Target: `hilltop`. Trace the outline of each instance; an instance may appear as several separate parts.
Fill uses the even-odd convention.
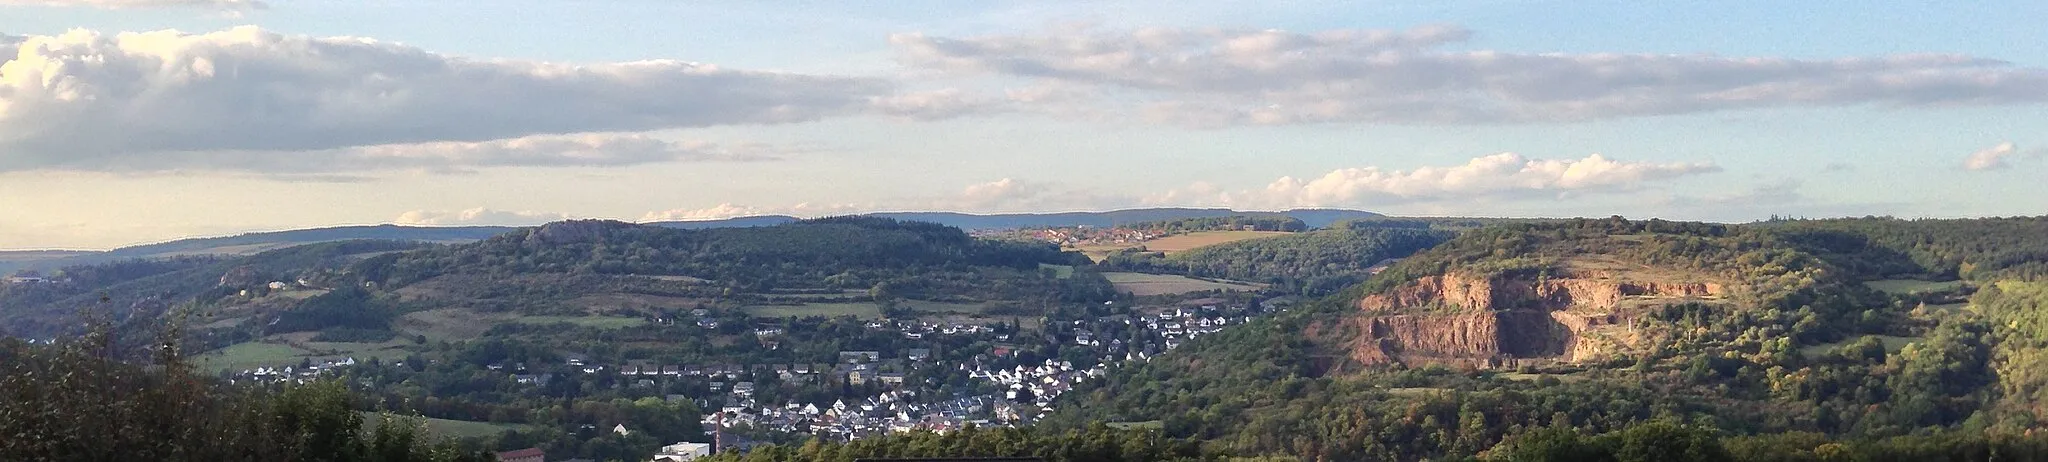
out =
[[[2048,381],[2037,369],[2044,356],[2048,219],[1786,221],[1741,226],[1613,219],[1499,225],[1471,231],[1392,265],[1356,286],[1283,315],[1202,339],[1146,363],[1129,365],[1074,393],[1048,424],[1075,427],[1091,421],[1161,421],[1167,435],[1206,440],[1237,454],[1287,453],[1310,458],[1414,460],[1475,454],[1537,427],[1563,427],[1596,434],[1665,418],[1740,435],[1814,431],[1816,438],[1871,438],[1943,430],[2026,429],[2044,415],[2036,403]]]

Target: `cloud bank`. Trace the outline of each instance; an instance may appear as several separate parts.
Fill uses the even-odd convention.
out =
[[[1118,101],[1139,116],[1156,121],[1195,126],[1262,125],[1351,122],[1382,123],[1505,123],[1572,121],[1774,107],[1857,106],[1905,107],[2037,103],[2048,101],[2048,70],[1964,55],[1929,54],[1829,59],[1730,57],[1706,54],[1526,53],[1458,49],[1473,33],[1456,26],[1432,26],[1403,30],[1342,30],[1307,33],[1267,30],[1149,28],[1126,32],[1062,30],[1040,35],[1008,35],[955,38],[900,33],[889,38],[903,64],[958,75],[990,75],[1048,81],[1125,91],[1132,96]]]
[[[480,207],[457,211],[441,211],[417,210],[405,212],[392,220],[393,224],[423,226],[528,226],[573,218],[566,214],[550,212],[496,210]]]
[[[363,38],[292,36],[246,26],[218,32],[193,34],[171,31],[107,34],[84,30],[18,39],[0,70],[0,166],[16,170],[103,160],[145,163],[167,153],[227,151],[304,151],[437,142],[474,142],[582,132],[623,132],[724,125],[790,123],[869,111],[870,99],[890,93],[893,85],[882,80],[725,69],[714,65],[664,60],[577,65],[523,60],[466,58]]]
[[[1534,159],[1512,152],[1476,157],[1463,164],[1398,170],[1370,167],[1338,169],[1314,178],[1281,177],[1262,188],[1233,190],[1205,182],[1148,195],[1105,193],[1063,185],[1007,178],[967,185],[954,194],[898,199],[885,204],[828,204],[804,203],[786,207],[762,207],[724,203],[713,207],[649,212],[639,221],[703,220],[774,214],[811,217],[895,210],[932,210],[983,213],[1107,210],[1138,207],[1226,207],[1241,210],[1274,210],[1327,207],[1390,210],[1406,206],[1466,206],[1476,202],[1503,203],[1546,201],[1588,196],[1614,196],[1657,189],[1660,182],[1723,171],[1717,164],[1698,162],[1661,163],[1616,160],[1596,153],[1580,159]],[[1742,195],[1679,199],[1687,203],[1751,201],[1787,202],[1799,200],[1797,181],[1767,184]]]
[[[1485,199],[1490,200],[1551,199],[1573,195],[1607,194],[1634,191],[1651,186],[1654,182],[1722,171],[1712,163],[1660,163],[1617,161],[1596,153],[1582,159],[1533,159],[1514,153],[1501,153],[1472,159],[1464,164],[1444,167],[1426,166],[1404,171],[1369,167],[1339,169],[1311,179],[1281,177],[1262,189],[1230,191],[1205,183],[1148,197],[1145,202],[1158,205],[1196,205],[1275,209],[1313,207],[1373,207],[1430,202],[1449,202]]]

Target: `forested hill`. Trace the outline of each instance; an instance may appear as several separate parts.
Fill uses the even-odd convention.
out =
[[[1075,429],[1095,421],[1162,421],[1167,435],[1210,441],[1210,449],[1242,455],[1281,453],[1321,460],[1418,460],[1507,453],[1518,441],[1556,440],[1550,428],[1578,434],[1605,433],[1659,421],[1706,429],[1707,444],[1719,436],[1764,435],[1724,442],[1753,452],[1786,454],[1785,460],[1828,460],[1820,454],[1881,439],[1913,434],[2020,435],[2048,420],[2048,322],[2048,280],[2042,280],[2048,234],[2042,218],[1913,221],[1882,219],[1804,221],[1730,225],[1616,219],[1508,224],[1471,231],[1398,263],[1352,289],[1288,313],[1200,339],[1148,362],[1130,365],[1062,397],[1065,406],[1047,424]]]
[[[510,274],[574,272],[599,274],[684,276],[706,280],[774,285],[804,284],[847,272],[907,270],[917,268],[1003,267],[1035,270],[1039,264],[1075,264],[1077,254],[1063,254],[1053,245],[974,239],[958,229],[937,224],[868,217],[836,217],[766,227],[681,230],[611,221],[565,221],[506,234],[475,243],[378,257],[356,267],[368,281],[398,286],[449,273],[487,273]]]
[[[98,307],[110,310],[116,321],[151,320],[173,307],[192,302],[216,300],[237,294],[242,289],[262,286],[271,281],[303,281],[318,286],[346,285],[347,268],[366,256],[422,248],[425,244],[401,241],[359,240],[310,244],[268,251],[244,257],[197,256],[147,260],[129,260],[69,267],[53,273],[56,277],[52,282],[0,284],[0,333],[39,338],[66,333],[68,328],[77,326],[74,317],[83,308]]]
[[[546,312],[577,296],[621,291],[725,298],[744,293],[766,293],[781,289],[854,290],[865,296],[878,285],[889,287],[895,296],[944,297],[977,288],[988,293],[1058,292],[1039,281],[1040,265],[1083,263],[1085,258],[1050,245],[974,239],[955,227],[871,217],[842,217],[795,222],[776,226],[690,230],[607,221],[568,221],[518,230],[469,244],[429,245],[396,241],[342,241],[287,248],[245,257],[200,256],[160,260],[136,260],[65,268],[53,282],[0,285],[0,325],[13,333],[38,337],[56,334],[79,308],[102,305],[124,319],[131,314],[146,318],[187,303],[265,320],[279,312],[339,302],[337,310],[379,312],[394,316],[408,309],[395,300],[445,299],[446,303],[499,311]],[[369,293],[339,293],[297,301],[306,295],[368,284]],[[281,298],[264,295],[274,292],[303,294]],[[251,331],[246,336],[263,336],[269,331]]]

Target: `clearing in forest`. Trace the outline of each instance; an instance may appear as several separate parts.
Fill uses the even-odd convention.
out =
[[[1264,290],[1264,285],[1251,283],[1205,280],[1176,275],[1166,275],[1124,272],[1110,272],[1102,274],[1114,287],[1117,291],[1130,293],[1136,296],[1142,296],[1176,294],[1212,290],[1247,291]]]

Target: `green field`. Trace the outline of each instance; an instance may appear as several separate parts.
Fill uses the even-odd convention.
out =
[[[201,370],[233,370],[237,371],[259,367],[295,366],[304,361],[318,362],[343,359],[352,357],[359,361],[366,361],[373,358],[389,361],[401,359],[413,353],[411,341],[404,337],[381,343],[321,342],[300,342],[295,345],[283,343],[289,339],[302,339],[311,336],[311,332],[270,337],[263,341],[242,343],[195,356]]]
[[[195,358],[202,370],[216,370],[225,369],[238,371],[263,366],[296,365],[311,353],[291,346],[277,343],[251,342],[235,345],[199,355]]]
[[[1169,255],[1197,248],[1238,241],[1286,235],[1293,233],[1276,231],[1203,231],[1167,236],[1147,241],[1143,244],[1148,251],[1162,252]]]
[[[1070,265],[1062,265],[1044,264],[1042,263],[1039,265],[1041,269],[1053,269],[1056,279],[1070,279],[1074,273],[1074,267]]]
[[[800,318],[813,316],[832,317],[851,315],[863,319],[878,319],[883,317],[880,306],[870,302],[858,303],[809,303],[798,305],[751,305],[742,308],[752,317],[796,317]]]
[[[647,324],[646,319],[612,316],[527,316],[510,319],[513,323],[544,325],[559,323],[567,323],[579,326],[603,329],[614,329],[639,326]]]
[[[1169,255],[1203,247],[1231,242],[1293,234],[1288,232],[1266,231],[1201,231],[1166,236],[1139,243],[1092,245],[1085,245],[1075,248],[1096,261],[1102,261],[1110,254],[1121,250],[1142,247],[1148,251],[1165,253]]]
[[[1164,275],[1122,272],[1111,272],[1102,274],[1118,291],[1130,293],[1137,296],[1176,294],[1210,290],[1255,291],[1264,289],[1264,285],[1234,282],[1213,282],[1175,275]]]
[[[1904,279],[1891,279],[1871,281],[1864,283],[1870,288],[1889,293],[1900,294],[1947,291],[1959,288],[1963,285],[1962,281],[1950,281],[1938,282]]]
[[[979,314],[983,313],[987,306],[981,303],[959,303],[937,302],[917,300],[903,300],[897,302],[898,306],[925,313],[946,313]]]
[[[489,438],[501,436],[506,430],[523,429],[524,425],[429,418],[421,418],[430,433],[436,437],[467,438]],[[374,429],[383,422],[382,414],[375,412],[362,412],[364,429],[369,430]],[[398,418],[408,418],[403,415]]]
[[[479,337],[492,326],[501,321],[504,316],[483,314],[464,308],[443,308],[407,313],[401,316],[394,324],[395,329],[406,334],[421,334],[432,340],[461,340]]]

